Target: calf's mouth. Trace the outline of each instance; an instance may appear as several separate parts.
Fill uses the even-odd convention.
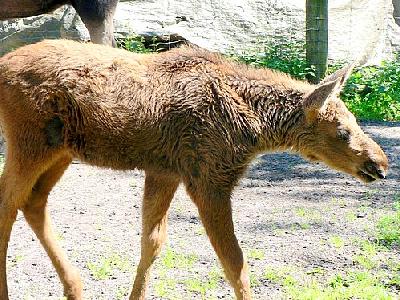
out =
[[[368,161],[358,170],[357,175],[360,179],[367,183],[375,181],[379,179],[385,179],[386,177],[387,168],[383,167],[372,161]]]

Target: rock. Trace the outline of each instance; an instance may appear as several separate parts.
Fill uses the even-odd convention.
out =
[[[291,0],[286,1],[268,0],[217,1],[207,0],[198,1],[192,0],[163,1],[143,0],[141,1],[126,1],[119,3],[115,16],[115,30],[117,37],[124,37],[134,34],[162,37],[172,34],[186,39],[192,43],[209,49],[223,52],[242,51],[250,49],[260,49],[264,42],[289,41],[305,40],[305,1]],[[365,53],[369,58],[369,62],[373,63],[393,57],[394,53],[400,52],[400,7],[396,0],[331,0],[329,8],[329,58],[336,61],[354,59]],[[89,38],[88,32],[70,5],[57,10],[54,14],[15,20],[0,22],[0,55],[24,44],[33,42],[46,38],[68,38],[85,40]]]
[[[20,19],[13,19],[4,21],[0,21],[0,55],[26,44],[37,42],[45,38],[54,39],[64,38],[68,39],[85,40],[89,40],[89,33],[74,10],[71,6],[65,6],[55,11],[53,14],[45,14],[43,15]]]

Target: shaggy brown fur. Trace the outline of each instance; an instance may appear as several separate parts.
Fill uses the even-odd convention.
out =
[[[119,0],[0,0],[0,20],[4,20],[14,18],[20,18],[34,16],[51,12],[63,5],[68,4],[72,5],[82,20],[89,32],[92,42],[107,45],[116,45],[113,36],[113,17],[118,1]]]
[[[67,299],[82,299],[80,276],[70,264],[56,242],[46,207],[48,194],[73,159],[77,158],[92,165],[123,170],[138,168],[145,170],[146,176],[143,203],[143,227],[141,258],[130,299],[144,299],[151,264],[159,253],[165,239],[168,208],[179,183],[183,183],[197,207],[207,233],[238,299],[251,299],[247,266],[234,232],[230,199],[233,188],[254,156],[262,152],[288,149],[297,152],[310,159],[318,160],[367,182],[384,177],[388,167],[387,158],[378,145],[365,135],[357,124],[353,116],[336,96],[352,68],[342,69],[317,86],[294,80],[285,75],[267,70],[258,70],[228,61],[218,55],[202,50],[183,48],[160,54],[142,55],[100,46],[59,40],[43,42],[21,48],[0,59],[0,119],[7,142],[6,162],[0,185],[0,299],[7,299],[6,268],[7,245],[17,210],[21,210],[50,257],[64,285]]]

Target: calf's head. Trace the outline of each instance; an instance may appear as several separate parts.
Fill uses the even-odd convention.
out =
[[[353,115],[339,98],[339,94],[353,67],[349,66],[338,71],[324,80],[324,81],[304,96],[303,108],[305,117],[305,128],[306,134],[303,135],[300,152],[307,158],[313,161],[321,161],[333,168],[347,173],[365,182],[371,182],[377,179],[385,178],[388,167],[388,161],[386,155],[378,145],[362,131]]]

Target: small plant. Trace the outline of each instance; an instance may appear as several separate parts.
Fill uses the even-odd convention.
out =
[[[378,263],[374,257],[373,255],[369,255],[365,253],[362,253],[362,254],[354,256],[353,260],[366,269],[369,270],[373,269],[377,267]]]
[[[400,245],[400,209],[396,209],[395,212],[384,216],[379,219],[377,225],[377,238],[379,242],[384,245],[389,246]]]
[[[257,275],[251,272],[250,272],[249,276],[250,282],[250,286],[253,287],[253,288],[261,285],[261,283]]]
[[[295,211],[296,215],[300,217],[305,217],[306,215],[306,211],[305,209],[300,207],[301,208],[297,208]]]
[[[248,254],[248,258],[256,260],[261,260],[265,258],[265,254],[263,250],[255,249],[251,249]]]
[[[110,278],[115,270],[128,271],[129,267],[129,262],[127,258],[124,258],[117,254],[112,254],[111,256],[100,259],[100,261],[96,263],[90,262],[87,263],[87,266],[91,272],[91,275],[97,280],[102,280]]]
[[[117,41],[117,46],[124,49],[132,52],[143,53],[147,53],[154,52],[152,49],[146,48],[144,38],[140,36],[131,36]]]
[[[310,229],[311,227],[312,226],[308,223],[300,223],[299,225],[301,229],[306,230],[306,229]]]
[[[161,263],[165,268],[170,269],[178,268],[179,269],[188,269],[192,267],[194,263],[198,260],[198,258],[195,254],[187,255],[178,253],[172,249],[168,247],[165,252],[163,256],[161,258]]]
[[[118,287],[116,296],[117,300],[121,300],[126,298],[125,297],[129,295],[129,291],[127,287],[120,287],[122,286]]]
[[[338,249],[340,249],[344,247],[345,243],[343,239],[339,236],[332,236],[330,239],[330,244],[334,247]]]
[[[11,260],[10,267],[11,268],[15,266],[20,262],[24,260],[24,256],[19,254],[16,254],[18,255],[14,255],[16,256]]]
[[[219,279],[221,278],[218,272],[212,271],[209,274],[208,279],[204,280],[202,280],[198,278],[194,278],[188,279],[184,281],[185,286],[187,287],[189,291],[195,292],[200,294],[202,300],[209,299],[207,296],[207,292],[209,292],[217,289]]]
[[[287,284],[291,284],[295,282],[294,278],[291,274],[290,270],[286,268],[273,268],[267,267],[264,272],[263,277],[264,278],[273,283],[283,285]]]
[[[178,294],[175,291],[176,285],[177,287],[178,282],[177,280],[172,278],[162,277],[162,280],[160,280],[156,283],[155,288],[156,295],[164,299],[178,299],[180,298]]]

